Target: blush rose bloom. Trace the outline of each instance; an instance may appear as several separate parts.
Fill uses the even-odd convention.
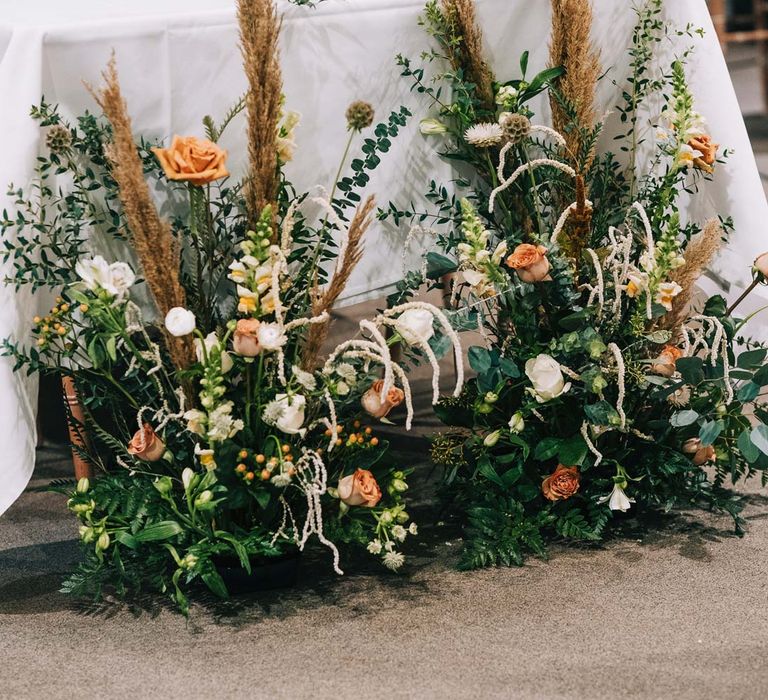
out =
[[[211,141],[192,136],[182,137],[175,135],[169,148],[160,148],[156,147],[151,149],[162,167],[166,176],[171,180],[182,181],[187,181],[195,185],[204,185],[225,177],[229,175],[225,165],[227,157],[227,152]]]
[[[357,469],[354,473],[340,479],[337,489],[340,498],[347,506],[363,506],[371,508],[376,506],[381,499],[382,495],[381,491],[373,475],[370,471],[362,469]]]
[[[699,437],[689,439],[683,444],[682,451],[689,456],[695,465],[700,466],[716,460],[716,453],[713,446],[703,446]]]
[[[404,392],[398,387],[391,387],[382,401],[382,390],[384,385],[384,381],[380,379],[373,382],[371,386],[362,396],[361,402],[364,409],[368,414],[375,418],[382,418],[388,415],[393,409],[401,404],[404,400]]]
[[[570,390],[571,384],[566,382],[559,364],[554,358],[546,354],[540,354],[536,358],[532,358],[527,361],[525,367],[525,372],[534,387],[528,390],[540,404],[558,397]]]
[[[141,430],[137,431],[131,440],[127,448],[128,452],[134,456],[144,461],[153,462],[160,460],[165,452],[165,445],[148,423],[145,423]]]
[[[548,249],[542,245],[520,244],[506,260],[506,265],[515,270],[522,283],[534,283],[551,280],[550,272],[550,264],[546,254]]]
[[[655,374],[666,377],[672,377],[676,370],[676,361],[682,357],[683,353],[679,348],[669,345],[667,345],[653,362],[651,370]]]
[[[237,321],[235,330],[233,336],[233,350],[239,355],[246,357],[255,357],[260,354],[262,349],[259,340],[258,335],[261,324],[257,319],[241,319]]]
[[[568,467],[561,464],[556,468],[555,472],[543,480],[542,485],[542,490],[544,497],[551,501],[565,500],[571,497],[578,491],[580,484],[580,473],[577,467]]]
[[[768,252],[766,252],[757,257],[754,263],[754,268],[764,277],[768,279]]]

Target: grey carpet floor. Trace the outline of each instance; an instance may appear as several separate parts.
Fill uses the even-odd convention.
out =
[[[0,519],[0,700],[53,699],[342,698],[433,699],[483,698],[768,698],[768,491],[747,485],[749,532],[742,540],[733,536],[729,519],[699,514],[675,514],[643,536],[618,539],[598,548],[552,547],[550,561],[531,560],[522,568],[461,573],[454,568],[461,543],[450,529],[436,526],[432,500],[434,484],[417,442],[410,441],[406,464],[419,465],[414,485],[415,505],[409,508],[422,530],[403,574],[388,574],[366,559],[348,563],[346,576],[336,578],[323,551],[314,551],[304,558],[296,588],[235,599],[226,604],[200,600],[187,621],[158,599],[100,603],[72,600],[57,590],[78,559],[77,528],[59,496],[30,490]],[[71,473],[65,449],[41,449],[32,488]],[[421,370],[412,374],[417,404],[417,435],[434,430],[429,408],[430,379]],[[355,315],[373,310],[371,304],[340,317],[336,333],[350,331]],[[444,388],[450,383],[451,362],[444,363]]]

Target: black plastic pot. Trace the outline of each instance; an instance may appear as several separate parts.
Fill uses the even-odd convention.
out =
[[[212,560],[231,595],[293,587],[297,581],[300,556],[300,552],[292,552],[279,557],[254,559],[251,563],[251,574],[247,572],[236,557],[217,557]]]

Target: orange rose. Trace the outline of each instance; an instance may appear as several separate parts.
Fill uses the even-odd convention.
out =
[[[400,405],[404,400],[404,393],[400,388],[394,387],[390,388],[385,397],[383,402],[381,401],[384,382],[383,380],[376,380],[365,393],[362,398],[361,402],[364,409],[368,414],[375,418],[382,418],[388,415],[392,409]]]
[[[700,438],[689,438],[683,445],[682,450],[685,454],[688,454],[695,465],[700,466],[716,460],[716,453],[713,446],[702,446]]]
[[[171,180],[186,181],[196,185],[203,185],[225,177],[229,175],[225,165],[227,152],[210,141],[192,136],[186,137],[174,136],[170,147],[166,149],[156,147],[151,149],[162,167],[166,176]]]
[[[338,487],[338,493],[341,500],[346,504],[350,506],[356,506],[375,507],[381,499],[382,495],[381,491],[373,475],[370,471],[362,469],[357,469],[354,473],[339,480]]]
[[[687,144],[692,148],[703,155],[694,159],[694,166],[712,174],[714,165],[716,161],[719,144],[713,143],[709,135],[700,135],[692,138]]]
[[[521,281],[527,283],[533,283],[551,280],[549,273],[550,269],[550,264],[546,256],[547,250],[544,246],[528,244],[521,244],[516,247],[514,251],[506,260],[506,265],[516,271]]]
[[[674,373],[676,369],[676,361],[683,356],[683,352],[675,346],[667,345],[655,360],[651,368],[651,372],[666,377],[671,377]]]
[[[127,448],[129,453],[144,461],[153,462],[160,460],[165,452],[165,446],[163,442],[148,423],[145,423],[141,430],[137,431],[131,440]]]
[[[236,354],[246,357],[254,357],[261,353],[261,349],[258,338],[258,333],[260,325],[258,319],[238,319],[233,337],[233,348]]]
[[[544,497],[551,501],[564,500],[572,496],[578,491],[580,484],[580,473],[577,467],[568,467],[560,464],[553,474],[544,479],[542,483],[542,490]]]

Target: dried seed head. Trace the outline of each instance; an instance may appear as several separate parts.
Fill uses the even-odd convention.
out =
[[[527,138],[530,133],[531,125],[529,120],[526,116],[516,113],[505,112],[500,115],[499,119],[499,123],[503,131],[506,138],[513,143],[518,143]]]
[[[375,111],[371,104],[363,101],[356,101],[350,104],[346,112],[346,117],[348,129],[359,131],[372,125],[374,119]]]
[[[53,153],[62,153],[66,151],[70,148],[72,141],[71,133],[66,127],[56,124],[49,129],[46,136],[46,147]]]

